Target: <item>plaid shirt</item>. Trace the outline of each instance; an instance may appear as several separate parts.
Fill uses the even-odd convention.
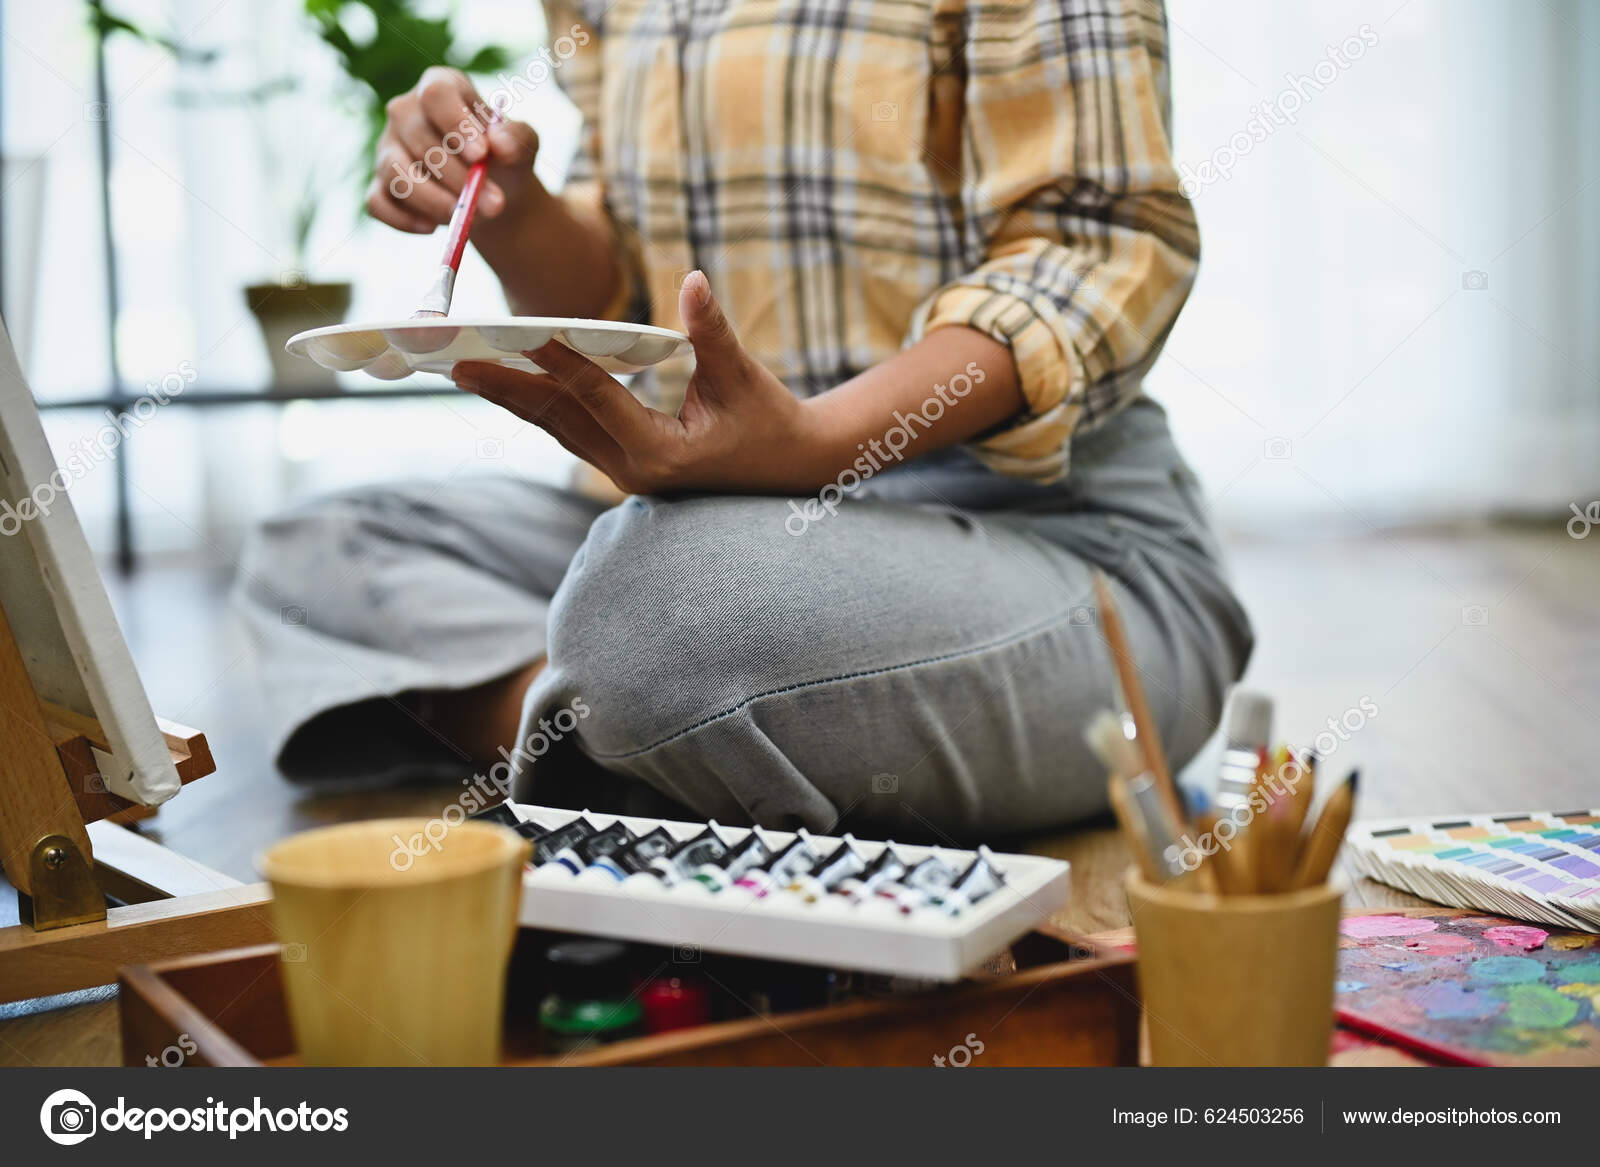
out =
[[[999,472],[1047,480],[1065,473],[1073,431],[1093,425],[1137,393],[1192,285],[1199,252],[1196,218],[1178,189],[1171,148],[1165,13],[1159,0],[987,0],[548,0],[551,41],[581,26],[591,39],[553,72],[586,122],[568,196],[600,199],[615,224],[627,280],[611,315],[677,327],[676,286],[696,266],[705,270],[749,351],[800,396],[814,395],[853,377],[936,327],[966,324],[1011,346],[1028,407],[1021,416],[973,441],[974,452]],[[649,372],[636,387],[662,408],[675,409],[693,362],[677,358]]]

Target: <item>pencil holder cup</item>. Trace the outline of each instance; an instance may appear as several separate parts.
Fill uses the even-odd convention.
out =
[[[272,885],[274,920],[280,942],[280,965],[298,1050],[305,1065],[493,1065],[499,1061],[508,962],[515,937],[522,871],[530,846],[513,832],[492,824],[464,822],[440,831],[441,820],[387,819],[322,828],[285,839],[261,854],[257,865]]]
[[[1125,883],[1137,941],[1138,973],[1152,1064],[1159,1066],[1298,1066],[1326,1064],[1330,1047],[1342,888],[1327,885],[1276,895],[1228,896],[1160,888],[1131,869]]]

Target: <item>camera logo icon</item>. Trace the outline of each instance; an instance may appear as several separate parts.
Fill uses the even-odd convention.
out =
[[[673,963],[686,964],[697,964],[701,962],[702,950],[698,944],[688,943],[681,943],[674,946]]]
[[[304,963],[308,957],[307,946],[304,942],[286,942],[281,945],[280,952],[281,960],[286,963]]]
[[[1265,459],[1278,461],[1289,460],[1292,456],[1292,444],[1289,438],[1275,437],[1265,440],[1263,448],[1263,455]]]
[[[1487,290],[1489,283],[1489,278],[1486,272],[1479,270],[1470,270],[1463,273],[1461,280],[1462,291],[1480,291]]]
[[[1482,605],[1466,605],[1461,609],[1463,626],[1486,626],[1489,621],[1488,609]]]
[[[498,460],[504,457],[504,441],[497,437],[481,437],[476,444],[476,456],[481,460]]]
[[[306,609],[298,605],[288,605],[280,608],[280,619],[283,624],[289,626],[304,626],[307,621]]]
[[[1096,618],[1096,609],[1091,606],[1074,606],[1070,612],[1070,623],[1074,625],[1085,626],[1093,624]]]
[[[898,775],[886,772],[875,774],[871,777],[870,787],[873,794],[892,794],[897,793],[899,788]]]
[[[51,1141],[60,1145],[76,1145],[94,1135],[97,1129],[97,1108],[89,1097],[77,1090],[63,1089],[48,1095],[41,1108],[40,1119],[42,1130]]]
[[[872,104],[872,120],[879,122],[888,122],[897,120],[899,115],[899,107],[897,103],[886,101],[879,101]]]

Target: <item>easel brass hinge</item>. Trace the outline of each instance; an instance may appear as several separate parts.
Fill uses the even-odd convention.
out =
[[[103,920],[107,917],[106,901],[94,877],[92,865],[70,838],[57,834],[42,837],[33,847],[30,858],[32,896],[18,892],[20,920],[38,931]]]

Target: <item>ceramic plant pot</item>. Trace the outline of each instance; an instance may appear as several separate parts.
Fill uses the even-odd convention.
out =
[[[332,387],[336,382],[334,372],[286,353],[285,346],[290,338],[303,331],[342,323],[351,304],[351,284],[342,282],[289,285],[277,283],[251,285],[244,289],[246,302],[258,320],[271,364],[273,390],[284,391]]]

